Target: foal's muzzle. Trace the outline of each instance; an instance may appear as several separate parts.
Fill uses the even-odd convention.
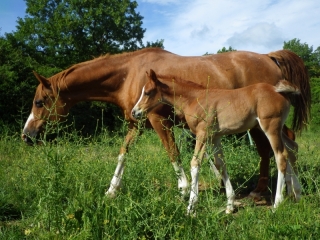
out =
[[[133,109],[131,113],[132,117],[136,119],[141,118],[143,114],[143,112],[141,110]]]

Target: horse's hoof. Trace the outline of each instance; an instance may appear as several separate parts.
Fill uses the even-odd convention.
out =
[[[259,201],[263,198],[261,198],[261,193],[259,192],[250,192],[249,197],[253,199],[255,201]]]
[[[230,206],[228,206],[225,211],[226,214],[232,214],[234,212],[234,208]]]
[[[105,191],[105,195],[107,198],[114,199],[116,196],[117,195],[115,191],[110,191],[109,189],[106,193]]]

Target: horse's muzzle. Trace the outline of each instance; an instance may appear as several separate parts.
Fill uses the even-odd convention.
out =
[[[22,134],[22,136],[21,137],[24,142],[29,145],[33,145],[34,143],[31,138],[26,135],[27,134]]]

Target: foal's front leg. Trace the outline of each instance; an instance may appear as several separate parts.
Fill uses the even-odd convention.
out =
[[[181,162],[179,155],[179,151],[176,145],[172,128],[173,127],[173,123],[171,120],[165,119],[162,116],[154,113],[148,115],[148,118],[152,126],[158,135],[162,142],[169,156],[172,165],[175,171],[176,175],[178,179],[178,188],[183,198],[187,195],[189,186],[187,178],[183,168]]]
[[[227,199],[227,203],[226,212],[227,214],[232,213],[233,213],[234,209],[234,204],[235,194],[229,177],[227,172],[226,165],[224,162],[223,157],[224,159],[221,143],[220,138],[218,138],[213,141],[214,153],[214,161],[215,159],[214,166],[211,161],[210,163],[210,167],[217,177],[222,179],[224,183],[226,192]],[[221,169],[221,173],[220,175],[220,171]]]
[[[205,144],[206,138],[205,139],[206,134],[204,133],[200,134],[197,134],[195,150],[194,151],[194,155],[191,161],[191,189],[190,193],[189,204],[187,209],[187,213],[190,214],[195,213],[194,209],[196,204],[198,200],[198,192],[199,194],[198,186],[198,182],[199,172],[204,153],[205,152],[206,142]]]

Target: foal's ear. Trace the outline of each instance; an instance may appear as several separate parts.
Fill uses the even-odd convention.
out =
[[[33,71],[33,73],[40,83],[42,83],[45,88],[50,89],[51,89],[51,85],[50,81],[46,78],[37,73],[38,72]]]
[[[147,72],[147,76],[150,77],[148,78],[155,82],[159,81],[158,80],[156,74],[153,69],[150,69],[150,73],[149,76]]]

